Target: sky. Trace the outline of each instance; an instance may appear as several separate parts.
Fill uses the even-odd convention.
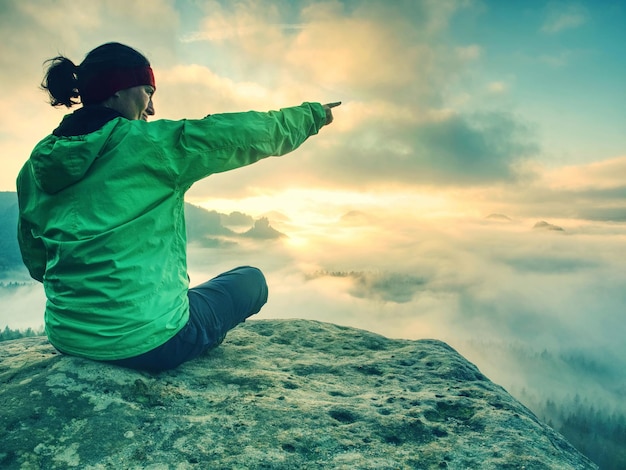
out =
[[[519,378],[495,357],[478,353],[476,344],[516,344],[533,351],[576,351],[616,369],[625,366],[626,308],[626,51],[626,4],[622,1],[370,0],[300,1],[110,0],[94,1],[0,0],[2,112],[0,120],[0,190],[15,191],[15,178],[33,146],[56,126],[67,110],[51,108],[39,88],[45,60],[62,53],[78,64],[89,50],[107,41],[124,42],[145,53],[156,75],[155,119],[193,119],[224,112],[277,109],[307,101],[344,103],[334,111],[335,121],[291,154],[202,180],[187,193],[186,201],[225,214],[235,211],[268,219],[272,226],[288,236],[277,241],[241,240],[217,243],[213,248],[190,246],[190,275],[197,283],[237,264],[256,264],[266,272],[270,285],[270,301],[258,318],[310,318],[363,328],[393,337],[443,339],[472,359],[493,378],[508,385]],[[19,310],[35,311],[41,300],[18,295]]]

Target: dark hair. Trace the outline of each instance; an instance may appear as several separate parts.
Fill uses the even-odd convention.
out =
[[[43,64],[49,64],[43,80],[40,87],[48,92],[51,106],[63,106],[70,107],[79,103],[77,99],[81,96],[83,104],[92,104],[87,97],[83,96],[89,85],[100,75],[110,70],[129,69],[140,67],[149,67],[150,63],[146,57],[131,47],[118,43],[112,42],[99,46],[88,53],[81,64],[77,66],[69,59],[61,55],[48,60]]]
[[[44,62],[44,64],[50,64],[40,87],[48,92],[50,99],[50,105],[55,106],[65,105],[68,108],[80,102],[74,99],[79,98],[77,72],[78,67],[69,59],[62,56],[58,56]]]

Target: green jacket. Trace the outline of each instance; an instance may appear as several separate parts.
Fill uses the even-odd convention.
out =
[[[136,356],[163,344],[184,327],[188,320],[188,289],[184,195],[193,183],[212,174],[248,165],[266,157],[282,155],[295,149],[326,123],[325,111],[319,103],[305,103],[300,106],[264,113],[250,112],[213,115],[199,120],[160,120],[149,122],[110,116],[94,129],[80,130],[83,120],[74,118],[79,134],[62,135],[64,124],[80,111],[66,117],[60,127],[36,146],[17,179],[20,214],[18,236],[23,259],[32,277],[43,283],[47,299],[45,314],[46,333],[54,346],[65,353],[101,360],[113,360]]]

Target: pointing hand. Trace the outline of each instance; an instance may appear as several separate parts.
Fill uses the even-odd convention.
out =
[[[323,107],[326,113],[326,125],[327,125],[333,122],[333,119],[332,108],[336,107],[342,104],[340,103],[342,102],[331,102],[333,103],[328,103],[323,105]]]

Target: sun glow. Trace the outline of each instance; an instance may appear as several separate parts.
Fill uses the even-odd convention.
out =
[[[226,213],[237,211],[247,213],[256,218],[264,216],[304,228],[320,227],[329,224],[335,225],[339,221],[347,223],[361,221],[375,217],[386,217],[395,215],[404,217],[418,215],[422,217],[433,216],[444,217],[448,214],[458,214],[467,210],[460,207],[459,201],[442,192],[393,192],[364,192],[317,189],[288,189],[282,192],[264,193],[241,199],[225,199],[221,198],[201,199],[189,199],[188,202],[210,210]]]

